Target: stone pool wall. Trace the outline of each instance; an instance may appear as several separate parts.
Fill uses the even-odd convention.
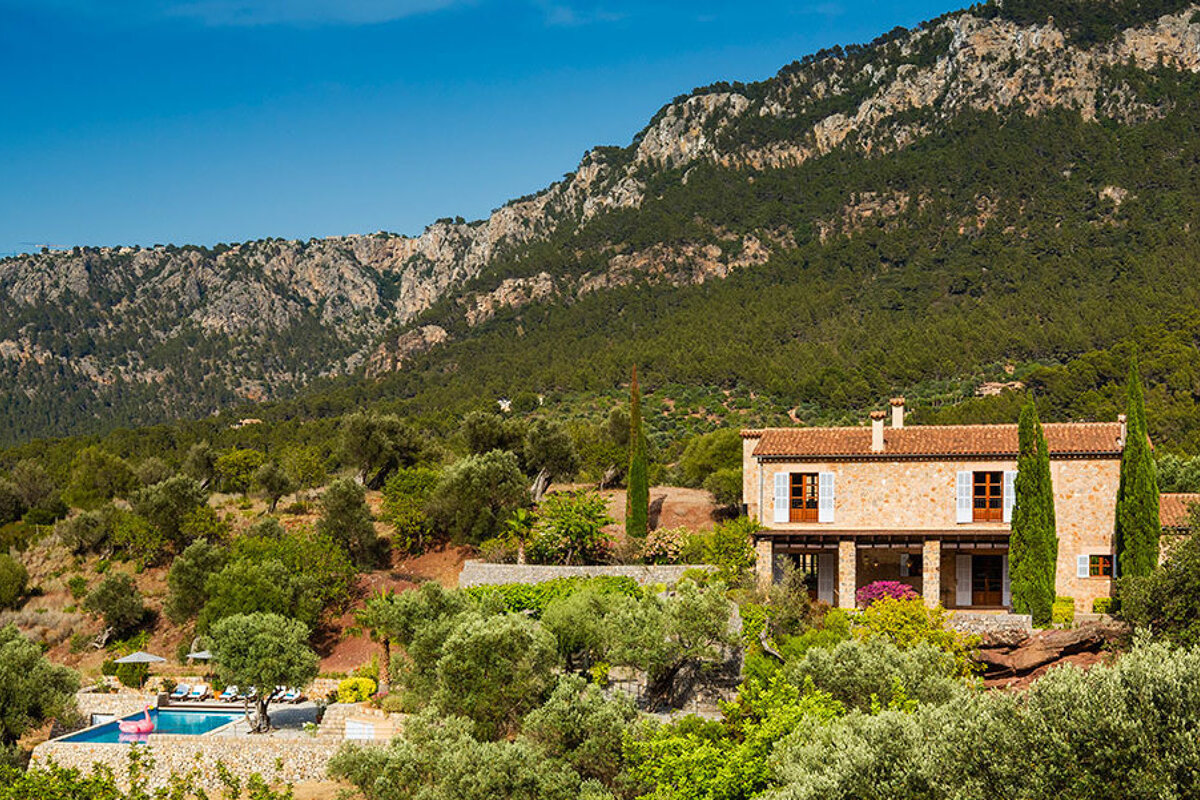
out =
[[[76,694],[76,704],[85,721],[89,721],[91,714],[107,714],[122,717],[143,711],[148,704],[152,709],[158,704],[156,695],[131,692],[102,693],[83,691]]]
[[[198,787],[213,791],[223,788],[218,776],[218,762],[244,781],[255,773],[274,783],[326,780],[326,765],[341,743],[306,737],[295,738],[157,735],[151,734],[149,744],[45,742],[34,750],[30,768],[52,761],[61,766],[77,768],[86,773],[96,764],[107,765],[124,785],[130,753],[135,746],[155,762],[147,775],[150,787],[165,786],[172,774],[192,775]]]

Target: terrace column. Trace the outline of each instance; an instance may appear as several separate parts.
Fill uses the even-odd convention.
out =
[[[773,541],[767,537],[760,537],[755,543],[756,560],[755,565],[755,575],[758,588],[765,591],[770,588],[774,580]]]
[[[855,595],[857,576],[856,578],[857,556],[856,543],[853,539],[839,540],[838,547],[838,607],[845,609],[854,609],[856,605]]]
[[[922,594],[925,605],[932,608],[940,605],[941,573],[941,553],[940,540],[934,539],[928,539],[923,542],[922,561]]]

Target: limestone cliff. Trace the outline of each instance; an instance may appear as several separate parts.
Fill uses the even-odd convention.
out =
[[[748,182],[765,171],[789,168],[844,148],[869,158],[910,147],[962,112],[1039,115],[1058,108],[1123,125],[1162,117],[1168,102],[1139,92],[1128,80],[1132,70],[1200,71],[1200,7],[1192,6],[1084,47],[1051,21],[1024,25],[999,17],[957,12],[912,31],[897,31],[866,47],[839,49],[797,62],[765,82],[711,86],[667,104],[627,147],[599,147],[586,154],[574,172],[535,195],[507,203],[482,221],[438,221],[414,238],[385,233],[302,241],[271,239],[219,247],[83,248],[0,260],[0,400],[21,423],[10,437],[151,422],[181,414],[207,413],[238,399],[286,397],[319,376],[403,369],[414,355],[485,325],[502,312],[540,303],[572,302],[582,294],[643,282],[675,285],[703,283],[767,263],[774,253],[794,247],[793,232],[784,228],[729,235],[718,220],[693,220],[705,233],[691,241],[630,243],[605,219],[639,209],[668,182],[686,183],[701,163],[736,170]],[[926,198],[884,191],[846,194],[841,215],[808,221],[821,242],[924,206]],[[978,196],[960,231],[986,223],[996,199]],[[602,230],[581,253],[570,236],[591,229]],[[1105,186],[1099,197],[1119,207],[1125,189]],[[47,417],[47,406],[75,410]]]

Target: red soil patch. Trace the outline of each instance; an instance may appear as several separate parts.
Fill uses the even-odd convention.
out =
[[[322,658],[320,666],[322,673],[345,673],[369,662],[373,656],[382,656],[380,644],[371,641],[365,633],[347,636],[345,631],[356,626],[354,612],[363,607],[365,599],[384,590],[399,592],[417,588],[422,581],[436,581],[449,588],[456,588],[463,561],[472,554],[470,548],[458,547],[446,547],[416,557],[402,558],[394,557],[391,568],[363,574],[358,583],[361,599],[350,611],[327,623],[319,634],[316,647]]]

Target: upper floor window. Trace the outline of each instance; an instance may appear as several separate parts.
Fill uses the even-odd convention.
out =
[[[973,475],[973,521],[980,522],[999,522],[1004,520],[1004,500],[1003,496],[1004,476],[1003,471],[975,471]]]
[[[836,475],[831,472],[792,473],[781,469],[774,474],[773,510],[771,520],[775,523],[833,523],[835,519],[835,487]]]
[[[792,473],[790,478],[789,522],[819,522],[819,473]]]

